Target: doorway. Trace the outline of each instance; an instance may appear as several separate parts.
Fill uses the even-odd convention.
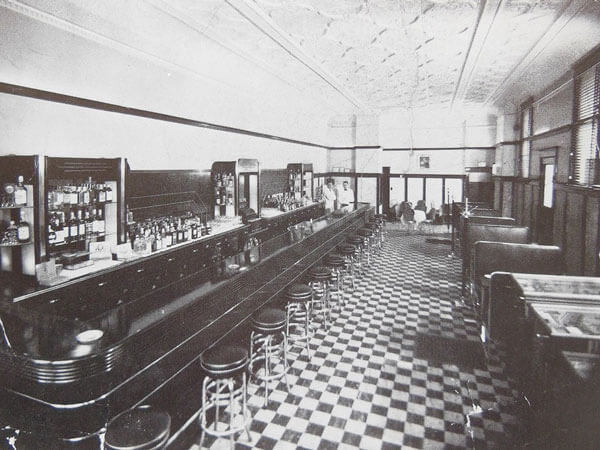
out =
[[[553,242],[553,228],[554,206],[554,184],[556,169],[556,163],[554,155],[551,157],[545,157],[541,158],[541,176],[539,213],[537,231],[537,239],[539,244],[551,245]]]

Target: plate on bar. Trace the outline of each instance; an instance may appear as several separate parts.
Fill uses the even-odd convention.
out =
[[[91,329],[82,332],[76,335],[77,342],[84,344],[88,344],[98,340],[104,335],[103,331],[98,329]]]

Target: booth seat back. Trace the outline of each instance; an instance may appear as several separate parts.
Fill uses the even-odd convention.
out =
[[[476,224],[493,225],[507,225],[516,226],[515,219],[510,217],[488,216],[471,216],[469,217],[461,217],[461,224],[459,236],[459,241],[461,242],[461,246],[464,246],[467,241],[468,227]]]
[[[519,243],[529,243],[529,228],[521,226],[500,225],[492,224],[473,224],[468,226],[468,230],[464,242],[461,242],[462,270],[462,287],[461,292],[464,294],[470,270],[472,248],[474,243],[480,241]]]
[[[472,259],[471,282],[479,287],[483,275],[498,271],[522,273],[551,274],[559,275],[565,273],[565,264],[562,250],[557,246],[500,242],[478,241],[473,244]]]
[[[467,265],[470,261],[471,251],[474,243],[480,241],[519,243],[527,244],[529,240],[529,227],[493,224],[472,224],[468,226],[463,254],[463,264]]]

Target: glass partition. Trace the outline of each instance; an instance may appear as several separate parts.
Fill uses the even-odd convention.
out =
[[[405,177],[390,177],[390,191],[389,198],[390,202],[389,207],[391,208],[405,201]]]
[[[371,204],[372,206],[377,205],[377,177],[362,177],[357,179],[357,201]]]
[[[425,199],[428,210],[432,208],[439,209],[443,201],[443,178],[426,178],[426,184]]]
[[[423,199],[423,188],[424,178],[420,177],[408,177],[407,180],[407,201],[411,203],[413,207],[416,206],[417,202]]]
[[[463,180],[460,178],[446,178],[445,181],[446,192],[445,195],[446,201],[449,205],[453,202],[459,202],[463,201]]]

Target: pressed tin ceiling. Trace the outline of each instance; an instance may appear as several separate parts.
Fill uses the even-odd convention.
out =
[[[557,23],[578,13],[585,1],[547,0],[222,0],[195,2],[191,0],[168,0],[170,4],[203,25],[204,31],[214,33],[247,55],[263,62],[292,84],[317,93],[325,98],[331,97],[334,89],[356,108],[376,112],[396,107],[485,105],[496,99],[505,88],[515,70],[526,63],[543,40],[552,40],[560,30]]]
[[[147,0],[127,3],[116,8],[109,2],[94,2],[35,0],[0,0],[11,7],[20,3],[146,53],[151,56],[199,74],[207,72],[202,59],[193,56],[202,54],[202,35],[253,63],[293,88],[340,113],[363,111],[376,113],[392,108],[411,108],[423,106],[489,106],[497,102],[523,78],[531,84],[530,72],[541,67],[546,71],[537,83],[549,83],[566,71],[574,61],[600,41],[600,27],[592,26],[600,21],[600,2],[593,0],[217,0]],[[547,59],[552,54],[561,56],[559,61]],[[200,37],[197,41],[189,38],[191,32]],[[255,86],[260,90],[269,86]]]

